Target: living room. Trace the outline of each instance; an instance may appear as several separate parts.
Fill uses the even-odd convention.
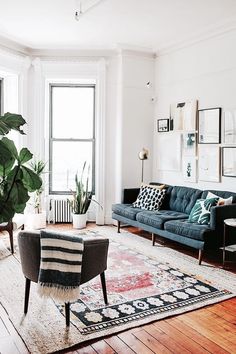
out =
[[[35,283],[31,286],[28,312],[24,319],[24,277],[19,263],[18,230],[14,232],[14,255],[11,252],[8,233],[0,234],[0,270],[2,279],[0,289],[0,350],[1,354],[25,352],[45,353],[50,352],[104,353],[235,352],[236,344],[234,336],[235,307],[235,253],[225,252],[226,262],[223,270],[222,242],[215,250],[205,252],[199,266],[197,251],[202,249],[154,232],[131,223],[123,223],[117,234],[117,219],[112,216],[112,205],[124,203],[124,194],[139,189],[142,182],[164,184],[166,189],[181,186],[202,191],[229,192],[218,197],[228,198],[236,193],[236,117],[235,94],[236,70],[235,66],[236,18],[236,3],[231,0],[186,1],[162,0],[134,1],[100,0],[34,2],[10,0],[6,3],[1,1],[0,40],[1,113],[19,113],[26,121],[22,128],[26,134],[9,133],[18,150],[26,146],[36,160],[45,163],[41,201],[42,212],[47,219],[47,231],[97,234],[109,239],[106,279],[108,306],[104,306],[102,287],[99,280],[92,280],[91,286],[81,285],[82,298],[80,308],[86,305],[91,310],[84,321],[80,319],[79,305],[72,305],[69,331],[65,324],[64,309],[53,302],[33,301],[37,293]],[[74,175],[80,175],[85,160],[89,166],[89,187],[93,195],[87,215],[87,227],[81,231],[72,228],[72,215],[63,214],[75,187]],[[191,281],[202,282],[178,299],[189,303],[176,305],[170,291],[180,292],[183,274],[193,277]],[[32,229],[33,194],[24,211],[24,217],[18,226],[25,225],[25,232]],[[223,242],[224,220],[236,218],[234,210],[230,205],[221,221],[219,236]],[[149,277],[155,266],[159,267],[161,281]],[[199,291],[211,283],[211,290],[199,299]],[[235,237],[235,225],[228,225],[230,236]],[[14,268],[20,276],[10,282]],[[113,265],[120,260],[124,268]],[[167,289],[172,303],[167,304]],[[61,199],[65,202],[58,213]],[[188,300],[196,295],[195,303]],[[150,301],[144,300],[145,292]],[[189,148],[188,138],[193,142]],[[208,220],[207,229],[212,226]]]

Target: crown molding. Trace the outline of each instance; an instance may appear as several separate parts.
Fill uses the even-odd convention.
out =
[[[218,25],[210,26],[206,32],[206,30],[196,33],[190,37],[186,37],[186,38],[180,41],[175,41],[166,45],[161,47],[161,45],[156,51],[156,57],[167,55],[173,52],[192,46],[196,44],[207,40],[213,38],[217,37],[222,36],[228,33],[236,30],[236,20],[234,16],[233,19],[218,23]]]
[[[0,49],[3,51],[5,51],[14,55],[27,56],[29,55],[30,48],[22,45],[12,40],[7,38],[0,35]]]

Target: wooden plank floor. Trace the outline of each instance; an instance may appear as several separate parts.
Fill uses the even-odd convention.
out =
[[[144,354],[154,353],[167,354],[172,353],[179,354],[192,353],[197,354],[212,353],[217,354],[232,353],[236,354],[236,298],[233,298],[198,310],[155,322],[136,328],[119,333],[99,340],[91,341],[68,350],[62,351],[59,353],[100,354],[108,354],[112,353],[129,354],[133,353]],[[27,349],[11,323],[4,309],[0,305],[0,354],[19,354],[29,353]],[[191,249],[168,241],[164,241],[160,239],[159,242],[164,242],[166,246],[176,249],[183,253],[197,257],[197,252]],[[205,255],[205,260],[214,265],[221,266],[221,255],[217,253]],[[131,228],[126,228],[127,230],[135,233],[134,237],[143,237],[150,238],[149,235],[137,229]],[[236,273],[236,268],[234,263],[228,265],[229,271]],[[69,228],[66,224],[63,229]]]

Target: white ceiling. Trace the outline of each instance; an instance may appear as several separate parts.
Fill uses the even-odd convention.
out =
[[[103,0],[83,15],[79,21],[75,21],[75,0],[0,0],[0,36],[16,42],[26,47],[36,49],[114,49],[118,44],[149,48],[155,51],[210,32],[235,26],[236,22],[236,0]],[[83,0],[84,8],[99,0]]]

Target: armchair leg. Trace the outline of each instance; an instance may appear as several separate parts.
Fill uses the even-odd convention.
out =
[[[118,221],[117,228],[117,233],[120,233],[120,225],[121,225],[120,221]]]
[[[199,248],[199,253],[198,258],[199,264],[200,266],[202,261],[203,255],[203,250],[200,250]]]
[[[152,235],[152,246],[156,245],[155,244],[155,238],[156,236],[153,232]]]
[[[25,288],[25,294],[24,309],[24,314],[27,314],[28,308],[29,297],[30,291],[31,280],[27,278],[26,277]]]
[[[66,326],[69,327],[70,325],[70,303],[68,302],[69,303],[65,303],[65,310],[66,322]]]
[[[105,304],[107,305],[108,303],[107,294],[106,287],[105,274],[104,272],[100,274],[101,281],[103,294]]]

